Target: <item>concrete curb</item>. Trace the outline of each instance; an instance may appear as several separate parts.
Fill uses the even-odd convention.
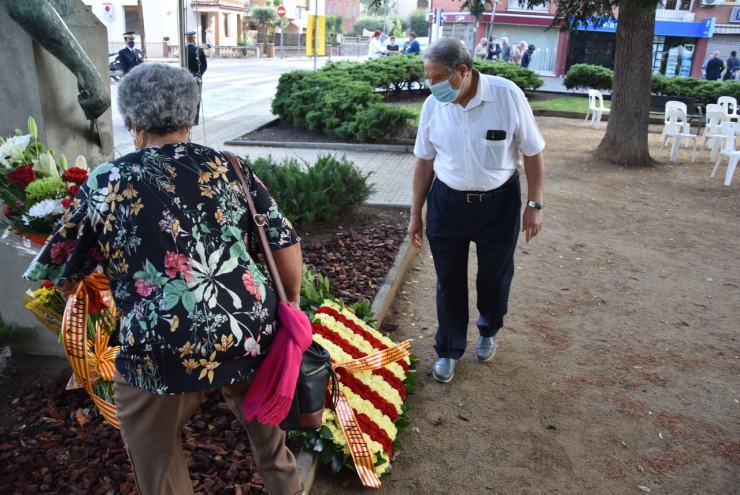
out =
[[[301,482],[304,488],[303,495],[309,495],[311,489],[316,477],[320,463],[319,462],[319,454],[315,452],[306,452],[301,450],[296,459],[298,470],[298,474]]]
[[[414,255],[417,251],[411,243],[411,238],[407,235],[399,248],[394,264],[388,273],[384,283],[375,296],[372,306],[377,322],[376,327],[379,327],[386,315],[397,291],[402,281],[402,279]]]
[[[367,144],[341,143],[323,143],[301,142],[281,142],[259,141],[250,141],[229,140],[224,142],[224,145],[234,146],[285,148],[294,148],[332,150],[355,151],[374,151],[397,152],[404,152],[413,153],[414,145],[389,145]],[[250,131],[254,133],[258,128]]]

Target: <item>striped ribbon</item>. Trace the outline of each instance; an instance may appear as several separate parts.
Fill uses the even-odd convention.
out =
[[[376,474],[370,451],[361,429],[356,419],[352,408],[343,392],[339,390],[337,405],[335,411],[350,448],[354,463],[363,485],[375,488],[380,488],[381,484]],[[410,343],[406,341],[395,346],[364,357],[343,363],[334,365],[334,368],[343,368],[358,371],[366,371],[378,369],[400,360],[410,355]]]
[[[94,394],[93,385],[98,373],[106,379],[111,379],[114,371],[113,362],[118,349],[107,347],[108,337],[101,327],[96,328],[96,341],[92,347],[93,352],[89,351],[87,336],[88,311],[93,298],[100,297],[96,293],[110,291],[108,280],[103,274],[94,273],[84,278],[77,286],[67,302],[62,322],[62,342],[67,356],[78,382],[89,394],[105,419],[116,428],[120,428],[116,413],[116,407]],[[111,307],[112,312],[116,311]]]

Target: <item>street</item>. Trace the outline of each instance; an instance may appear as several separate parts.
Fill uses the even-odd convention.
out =
[[[208,68],[203,78],[203,91],[201,115],[205,114],[206,129],[208,123],[218,117],[268,99],[275,95],[279,78],[281,74],[295,70],[313,70],[313,58],[301,57],[302,58],[270,59],[230,59],[218,58],[208,59]],[[117,90],[119,83],[111,80],[111,89],[114,144],[117,150],[116,157],[134,150],[130,145],[132,140],[117,109]],[[259,115],[269,113],[269,106],[262,105],[257,111]],[[357,57],[334,57],[333,60],[357,60]],[[321,56],[318,60],[318,67],[322,67],[328,59]]]

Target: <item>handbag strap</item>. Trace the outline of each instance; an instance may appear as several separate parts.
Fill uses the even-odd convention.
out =
[[[257,212],[251,195],[250,189],[240,167],[232,155],[226,151],[221,151],[221,153],[228,161],[240,180],[243,186],[247,200],[250,213],[254,221],[254,229],[255,235],[258,240],[262,253],[267,263],[267,267],[273,281],[274,286],[280,301],[289,306],[292,306],[288,300],[278,269],[268,242],[265,230],[267,224],[265,216]]]

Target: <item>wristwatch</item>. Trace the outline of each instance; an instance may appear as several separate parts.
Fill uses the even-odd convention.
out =
[[[537,210],[542,210],[543,206],[542,203],[537,202],[535,201],[531,201],[531,200],[527,202],[527,205]]]

